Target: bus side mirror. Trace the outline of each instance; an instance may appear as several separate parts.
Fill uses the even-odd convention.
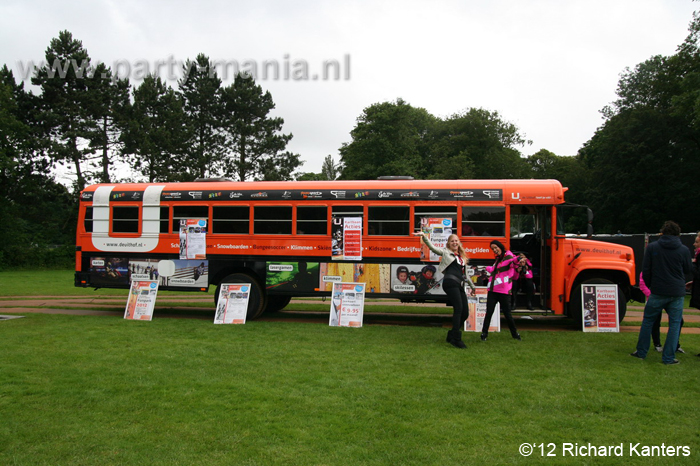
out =
[[[592,224],[593,218],[593,213],[591,209],[587,207],[587,221],[588,219],[587,228],[587,237],[590,238],[593,236],[593,228]]]

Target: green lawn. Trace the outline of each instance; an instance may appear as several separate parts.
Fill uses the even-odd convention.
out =
[[[27,314],[24,318],[0,321],[0,465],[449,465],[482,464],[621,464],[657,465],[696,464],[700,449],[698,378],[700,371],[700,334],[682,335],[687,354],[679,356],[681,365],[665,366],[655,351],[644,362],[629,356],[636,342],[637,333],[593,334],[523,330],[523,342],[512,340],[507,332],[490,335],[488,342],[479,342],[476,334],[464,334],[468,349],[458,350],[445,343],[444,328],[370,325],[359,329],[331,328],[324,324],[252,321],[242,325],[213,325],[210,320],[157,318],[150,322],[125,321],[121,317]],[[563,456],[565,445],[623,446],[622,457]],[[690,457],[637,457],[629,445],[659,447],[663,444],[689,447]],[[529,457],[522,456],[518,450],[523,443],[538,445]],[[65,292],[48,283],[46,295]]]

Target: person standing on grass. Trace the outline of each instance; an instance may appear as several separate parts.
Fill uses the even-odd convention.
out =
[[[498,240],[494,240],[490,243],[490,247],[495,256],[495,261],[493,266],[487,266],[486,269],[490,274],[487,297],[487,308],[481,334],[481,340],[486,342],[491,320],[496,304],[500,304],[500,309],[506,318],[512,337],[517,340],[522,340],[518,332],[510,309],[510,294],[513,278],[517,273],[516,269],[517,265],[517,259],[511,251],[506,250],[505,246]]]
[[[693,281],[686,284],[686,287],[689,287],[691,292],[690,306],[700,310],[700,232],[698,232],[693,245],[695,249],[693,261]],[[696,355],[700,357],[700,353]]]
[[[684,277],[692,272],[692,265],[690,251],[680,242],[680,228],[675,222],[666,221],[661,229],[661,236],[659,240],[649,245],[644,253],[642,276],[646,285],[650,289],[651,293],[645,305],[643,318],[636,349],[630,356],[644,359],[648,352],[650,344],[652,327],[658,315],[665,309],[669,317],[669,327],[662,354],[662,362],[667,365],[680,363],[675,357],[680,331],[680,324],[683,314],[686,281]]]
[[[460,240],[456,234],[451,234],[448,238],[446,248],[438,248],[432,244],[427,236],[422,232],[416,233],[430,250],[442,257],[438,266],[438,271],[443,273],[443,289],[453,307],[452,328],[447,335],[447,342],[458,348],[466,348],[461,335],[461,329],[469,315],[468,299],[465,290],[465,286],[470,286],[472,296],[475,294],[475,285],[466,275],[466,266],[468,262],[468,258]]]
[[[660,328],[662,317],[662,313],[659,313],[652,327],[651,334],[654,346],[657,352],[662,352],[663,350],[660,340]],[[640,289],[648,300],[651,292],[645,283],[642,274],[640,274],[639,281],[639,285]],[[679,338],[677,346],[676,352],[682,353],[686,353],[681,347]],[[683,318],[681,318],[681,322],[679,332],[679,337],[684,324]]]

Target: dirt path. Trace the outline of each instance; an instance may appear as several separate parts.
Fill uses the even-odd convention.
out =
[[[30,297],[10,296],[0,298],[0,314],[29,314],[34,313],[84,315],[96,315],[122,317],[124,313],[113,309],[125,306],[125,297],[115,296],[36,296]],[[213,303],[210,295],[198,296],[162,296],[156,306],[155,316],[159,318],[187,318],[213,320]],[[364,318],[365,325],[403,325],[449,327],[451,315],[449,308],[445,307],[445,314],[407,314],[366,312]],[[529,315],[516,312],[514,316],[517,322],[518,327],[524,330],[543,331],[580,331],[571,321],[561,316],[533,314]],[[283,311],[264,315],[257,320],[262,321],[328,323],[328,313],[313,311]],[[386,306],[401,306],[412,309],[441,306],[434,303],[404,303],[394,300],[367,301],[366,305],[379,304]],[[626,323],[640,324],[642,320],[642,307],[629,307],[625,319]],[[291,302],[297,304],[311,304],[328,303],[328,301],[295,299]],[[621,332],[639,332],[639,325],[619,327]],[[700,334],[700,328],[692,327],[684,327],[683,334]],[[686,322],[700,322],[700,315],[688,314],[684,317]],[[662,327],[660,332],[665,333],[668,327]],[[188,306],[178,306],[178,303],[188,303]],[[190,306],[201,302],[201,306]]]

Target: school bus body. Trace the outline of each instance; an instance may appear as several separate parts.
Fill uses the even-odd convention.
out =
[[[475,272],[494,260],[488,244],[496,238],[514,251],[528,252],[538,267],[536,281],[541,311],[574,315],[581,283],[610,282],[618,284],[623,304],[635,280],[632,250],[622,246],[568,237],[558,228],[557,207],[564,204],[565,188],[556,180],[375,180],[365,181],[267,182],[204,181],[185,183],[96,184],[81,192],[76,254],[76,286],[128,288],[129,276],[158,276],[164,289],[202,291],[226,281],[253,281],[258,296],[248,317],[253,318],[265,310],[276,309],[295,296],[328,296],[332,280],[363,281],[374,296],[411,300],[446,301],[439,289],[397,293],[396,271],[402,264],[415,273],[426,264],[420,260],[421,245],[413,233],[424,217],[451,218],[451,230],[460,236]],[[347,218],[361,218],[361,257],[349,259],[334,254],[333,222]],[[179,225],[188,219],[204,219],[205,253],[195,259],[182,256]],[[293,272],[307,278],[303,283],[288,276]],[[169,269],[167,279],[157,273]]]

